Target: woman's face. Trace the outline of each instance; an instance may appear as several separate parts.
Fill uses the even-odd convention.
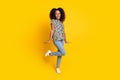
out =
[[[56,20],[57,18],[59,20],[61,16],[61,14],[59,10],[56,10],[55,13]]]

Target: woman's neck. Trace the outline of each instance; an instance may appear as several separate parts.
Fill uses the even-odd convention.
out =
[[[59,21],[60,21],[60,19],[56,19]]]

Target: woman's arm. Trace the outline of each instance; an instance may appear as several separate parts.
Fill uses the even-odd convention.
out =
[[[66,43],[66,35],[64,31],[64,40]]]
[[[64,31],[64,39],[65,43],[71,43],[66,40],[66,33]]]
[[[49,40],[46,41],[46,43],[50,43],[50,42],[52,39],[54,32],[54,26],[55,25],[51,24],[51,28]]]
[[[52,40],[53,35],[54,31],[54,26],[55,25],[51,24],[51,30],[49,40]]]

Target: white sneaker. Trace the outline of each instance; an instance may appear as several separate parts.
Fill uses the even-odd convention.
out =
[[[45,54],[45,56],[49,56],[49,55],[51,52],[49,49]]]
[[[60,68],[56,68],[56,72],[59,73],[61,73]]]

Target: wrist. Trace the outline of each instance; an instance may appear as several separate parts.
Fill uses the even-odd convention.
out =
[[[51,38],[47,41],[51,41],[52,39]]]
[[[63,40],[66,41],[66,39]]]
[[[66,42],[67,42],[67,40],[63,40]]]

